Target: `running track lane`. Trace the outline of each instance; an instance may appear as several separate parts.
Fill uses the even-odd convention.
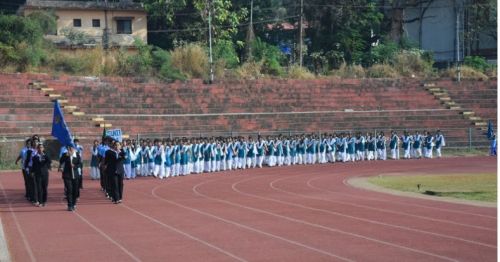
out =
[[[396,196],[354,188],[345,184],[349,177],[402,173],[431,173],[435,174],[496,172],[496,159],[485,157],[472,158],[453,158],[429,160],[343,164],[258,169],[189,176],[162,181],[146,178],[125,182],[125,204],[115,205],[104,199],[96,181],[86,180],[81,200],[76,213],[67,212],[62,198],[62,182],[59,174],[51,173],[48,208],[35,208],[23,200],[22,177],[17,173],[0,172],[0,213],[13,261],[87,261],[92,260],[123,261],[252,261],[256,260],[317,261],[496,261],[496,235],[497,227],[496,208],[487,208]]]

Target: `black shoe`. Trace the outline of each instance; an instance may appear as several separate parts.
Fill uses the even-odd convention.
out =
[[[68,205],[67,211],[73,211],[73,208],[69,206]]]
[[[72,207],[72,211],[75,211],[76,209],[76,205]]]

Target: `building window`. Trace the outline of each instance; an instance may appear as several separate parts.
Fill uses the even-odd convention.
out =
[[[93,19],[92,22],[92,26],[95,27],[100,27],[100,19]]]
[[[73,19],[73,26],[76,27],[81,27],[81,19]]]
[[[132,20],[130,19],[118,19],[116,20],[117,24],[117,34],[132,34]]]

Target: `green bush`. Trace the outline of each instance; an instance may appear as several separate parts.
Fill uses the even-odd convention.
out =
[[[188,44],[186,45],[180,46],[174,49],[171,54],[172,60],[172,65],[176,68],[183,74],[189,78],[200,78],[207,79],[209,64],[208,57],[204,49],[201,45],[197,44]]]
[[[394,78],[398,77],[398,75],[396,71],[391,65],[385,64],[376,64],[367,69],[366,76],[372,78]]]
[[[282,62],[284,62],[285,57],[278,47],[270,45],[263,41],[258,38],[254,41],[252,52],[254,61],[262,61],[262,67],[261,69],[263,73],[276,76],[280,76],[284,74],[284,71],[281,65]]]
[[[116,58],[117,64],[117,73],[122,76],[135,76],[139,75],[142,76],[146,76],[150,73],[153,60],[151,53],[151,47],[145,44],[139,39],[135,39],[134,43],[138,53],[129,55],[125,49],[121,49],[118,53]]]
[[[239,59],[232,41],[224,40],[218,40],[214,45],[213,51],[214,61],[218,62],[218,61],[222,60],[226,68],[235,68],[239,63]]]
[[[43,35],[44,31],[42,22],[38,21],[36,15],[33,18],[10,15],[0,15],[0,67],[12,66],[16,66],[18,71],[24,71],[31,66],[38,66],[46,61],[46,54],[43,49],[44,43]]]
[[[384,63],[390,63],[399,51],[400,50],[397,44],[393,42],[390,41],[386,43],[382,43],[372,48],[364,60],[367,65],[379,64]]]
[[[163,79],[168,81],[173,80],[185,80],[186,78],[179,70],[172,65],[172,60],[170,52],[158,48],[152,52],[152,64],[153,68],[157,71],[158,76]]]
[[[488,63],[485,58],[477,56],[468,56],[464,58],[464,64],[469,67],[474,68],[474,69],[483,73],[485,73],[493,67],[492,65],[488,64]]]

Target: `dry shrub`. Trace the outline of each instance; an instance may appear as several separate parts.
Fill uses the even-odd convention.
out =
[[[92,49],[84,50],[60,51],[56,52],[52,60],[52,66],[55,70],[76,75],[100,75],[103,63],[103,52],[101,48],[94,48]]]
[[[249,80],[261,78],[264,75],[261,73],[262,69],[262,62],[257,62],[251,61],[253,62],[246,62],[239,67],[236,71],[236,76],[241,79],[245,79]]]
[[[200,45],[196,44],[188,44],[183,46],[175,48],[171,53],[172,57],[172,65],[181,71],[185,75],[189,78],[206,78],[209,64],[208,57],[204,49]]]
[[[393,60],[393,67],[398,71],[399,75],[407,77],[423,76],[427,76],[431,75],[433,70],[432,68],[432,64],[424,60],[421,55],[420,50],[410,50],[408,51],[403,51],[396,55]]]
[[[340,68],[331,72],[332,75],[344,78],[364,78],[366,74],[365,69],[360,65],[347,65],[346,63],[342,63],[344,64],[341,64]]]
[[[297,65],[293,65],[289,68],[288,73],[288,78],[295,79],[314,79],[315,77],[316,76],[307,69],[308,68],[301,67]]]
[[[484,81],[488,80],[488,76],[477,70],[468,66],[462,66],[460,72],[461,70],[461,79],[476,80]],[[445,70],[441,73],[441,77],[446,77],[451,78],[455,80],[457,79],[457,73],[456,68],[450,68]]]
[[[493,68],[486,70],[485,74],[490,78],[497,78],[497,67],[493,67]]]
[[[394,78],[398,77],[398,74],[396,70],[391,66],[387,64],[376,64],[367,69],[366,76],[372,78]]]

